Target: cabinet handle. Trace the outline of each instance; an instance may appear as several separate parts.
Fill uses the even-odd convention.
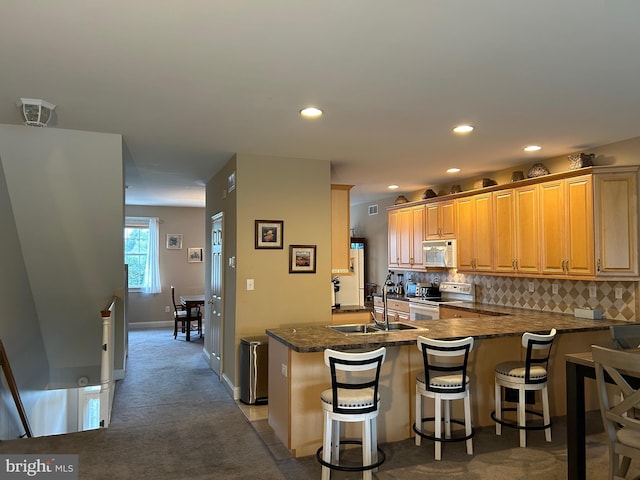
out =
[[[601,270],[601,259],[598,259],[597,262],[597,271],[600,272]]]
[[[513,259],[512,262],[512,270],[516,270],[515,263],[515,259]]]

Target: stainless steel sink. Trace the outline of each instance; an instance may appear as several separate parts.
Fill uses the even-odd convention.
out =
[[[331,329],[345,334],[374,334],[385,333],[371,324],[347,324],[345,325],[333,325],[327,326]]]
[[[418,326],[400,322],[390,322],[388,332],[382,325],[364,324],[331,325],[328,328],[347,335],[357,335],[382,334],[392,332],[409,330],[422,331],[428,331],[428,328]]]

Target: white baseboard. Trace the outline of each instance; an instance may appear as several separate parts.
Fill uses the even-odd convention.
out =
[[[113,379],[116,380],[121,380],[125,378],[125,370],[123,369],[114,369],[113,374]]]
[[[138,329],[147,329],[167,327],[174,327],[174,321],[155,321],[153,322],[130,322],[127,327],[131,330]]]
[[[239,400],[240,398],[240,388],[233,385],[233,383],[226,374],[223,373],[222,378],[223,376],[223,383],[232,395],[234,400]]]

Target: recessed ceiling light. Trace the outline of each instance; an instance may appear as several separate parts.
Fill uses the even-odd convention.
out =
[[[529,152],[538,151],[542,149],[542,147],[537,145],[531,145],[524,147],[523,150]]]
[[[452,129],[455,133],[459,133],[463,134],[465,133],[469,133],[474,130],[474,127],[470,125],[459,125]]]
[[[391,189],[397,189],[400,187],[397,185],[393,184],[391,185],[390,185],[386,188]]]
[[[447,173],[458,173],[460,172],[460,168],[454,167],[446,170]]]
[[[315,107],[308,107],[301,110],[300,113],[303,117],[313,118],[321,116],[323,114],[322,110],[319,109]]]

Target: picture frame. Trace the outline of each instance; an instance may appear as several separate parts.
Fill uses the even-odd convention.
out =
[[[316,273],[316,245],[290,245],[289,250],[289,273]]]
[[[283,232],[284,222],[281,220],[255,220],[255,249],[283,249]]]
[[[202,262],[203,260],[203,249],[201,248],[197,248],[189,247],[188,250],[188,262],[191,263]]]
[[[182,249],[183,234],[167,234],[166,237],[166,248],[169,249]]]

